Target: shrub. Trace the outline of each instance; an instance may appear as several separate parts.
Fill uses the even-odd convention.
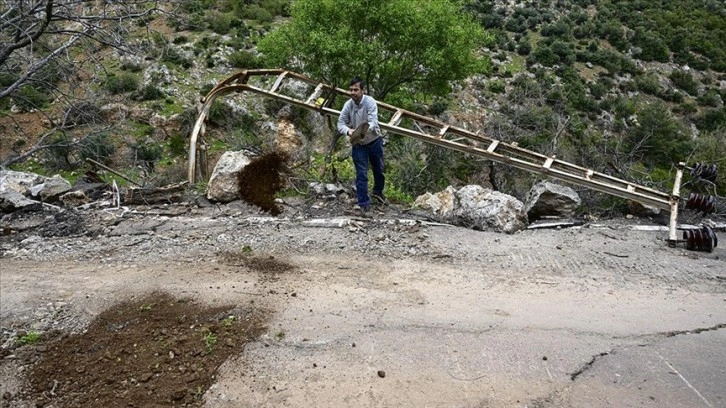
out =
[[[684,114],[690,114],[694,113],[698,111],[698,107],[696,103],[692,100],[684,100],[678,105],[673,109],[674,112]]]
[[[680,70],[674,70],[669,77],[669,78],[677,88],[683,90],[691,95],[696,96],[698,93],[698,82],[694,78],[692,74],[686,71]]]
[[[519,41],[517,48],[517,53],[520,55],[529,55],[532,49],[531,43],[524,37]]]
[[[656,74],[650,73],[649,74],[638,76],[635,80],[638,90],[645,93],[652,95],[659,95],[662,89]]]
[[[447,110],[449,102],[448,100],[441,98],[434,98],[434,99],[428,108],[428,113],[435,116],[443,113]]]
[[[175,47],[171,46],[167,46],[163,48],[161,55],[161,61],[175,64],[187,69],[192,67],[192,62],[188,58],[184,57],[180,51]]]
[[[14,103],[23,110],[28,111],[35,109],[42,109],[48,106],[51,101],[52,96],[41,88],[27,84],[22,86],[14,92],[12,98]]]
[[[82,101],[79,103],[73,104],[65,111],[64,116],[67,126],[74,125],[92,124],[101,121],[101,111],[99,105],[86,101]]]
[[[14,83],[18,78],[19,77],[8,72],[0,72],[0,87],[7,87]]]
[[[661,38],[654,34],[647,32],[642,29],[637,29],[633,41],[633,43],[642,49],[639,56],[642,60],[649,61],[668,62],[670,57],[669,50],[667,46]]]
[[[81,157],[84,161],[89,158],[107,164],[115,151],[115,146],[107,133],[99,133],[89,136],[82,141],[79,146],[80,154]]]
[[[709,89],[700,96],[697,99],[699,105],[713,107],[718,107],[722,102],[721,97],[716,89]]]
[[[271,14],[274,16],[284,16],[286,17],[290,15],[290,0],[262,0],[261,6]]]
[[[152,84],[147,84],[149,85],[144,86],[141,91],[139,97],[140,100],[143,101],[156,100],[164,98],[165,94],[161,89],[156,86]]]
[[[139,78],[137,75],[130,73],[123,72],[119,75],[110,74],[107,78],[105,82],[105,86],[108,91],[112,94],[119,94],[129,92],[136,90],[139,84]]]
[[[233,17],[228,14],[221,13],[215,10],[210,10],[206,15],[206,20],[208,28],[218,34],[223,35],[228,34],[232,26]]]
[[[183,135],[179,134],[175,134],[167,139],[166,145],[166,149],[172,157],[176,157],[183,156],[187,153],[187,143],[186,139]]]
[[[542,27],[540,32],[542,36],[550,37],[548,36],[561,37],[566,37],[570,35],[570,27],[565,21],[561,20],[555,23],[546,25]]]
[[[719,109],[710,109],[703,112],[699,116],[695,121],[696,124],[699,130],[714,131],[725,126],[726,126],[726,108],[721,108]]]
[[[254,20],[260,23],[272,22],[273,18],[273,14],[264,8],[259,5],[255,4],[251,4],[244,8],[238,15],[240,18],[244,18]]]
[[[233,67],[238,68],[257,68],[261,66],[259,59],[256,55],[248,51],[245,50],[241,51],[236,51],[229,55],[228,60],[229,64]]]
[[[661,102],[640,107],[638,114],[639,126],[631,127],[628,132],[629,139],[631,143],[630,148],[637,148],[641,154],[643,163],[653,166],[669,166],[683,160],[692,150],[690,134],[670,113],[666,106]]]
[[[209,123],[218,126],[225,127],[231,125],[233,117],[233,112],[231,107],[219,99],[215,99],[211,106],[209,110],[208,119]]]
[[[163,151],[162,147],[160,145],[153,143],[148,143],[144,142],[131,146],[134,154],[134,163],[139,162],[148,169],[153,170],[154,168],[154,163],[161,159]]]
[[[506,85],[504,81],[500,80],[495,80],[488,83],[488,90],[493,93],[497,94],[501,94],[505,92],[505,87]]]
[[[589,87],[590,93],[594,98],[599,100],[600,99],[606,94],[609,89],[606,85],[600,82],[595,82],[597,83],[593,83],[589,84]]]
[[[530,54],[527,60],[530,62],[530,58],[532,63],[539,63],[545,66],[551,66],[557,64],[559,61],[559,57],[553,52],[551,48],[546,45],[542,44],[535,50],[534,54]]]

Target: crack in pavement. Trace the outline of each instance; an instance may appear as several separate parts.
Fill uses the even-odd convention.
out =
[[[579,369],[575,372],[570,374],[571,381],[575,381],[578,376],[579,376],[592,367],[597,360],[614,352],[614,350],[607,352],[602,352],[593,356],[590,360]]]
[[[678,330],[663,332],[650,333],[631,336],[623,336],[613,337],[613,339],[617,339],[621,340],[628,339],[639,339],[655,337],[668,338],[674,337],[682,335],[686,335],[699,334],[705,332],[714,331],[722,329],[726,329],[726,323],[722,323],[707,327],[685,330]],[[649,344],[645,344],[640,346],[650,345]]]
[[[726,323],[722,323],[713,326],[688,330],[680,330],[642,335],[637,336],[637,338],[650,337],[662,337],[669,338],[681,335],[699,334],[705,332],[714,331],[726,328]],[[593,355],[593,357],[576,371],[570,374],[571,381],[574,381],[582,374],[591,368],[597,360],[608,355],[616,353],[614,348],[608,352],[603,352]],[[640,347],[646,347],[653,344],[641,344]],[[621,337],[622,339],[626,337]]]
[[[703,328],[699,328],[692,330],[672,331],[658,334],[663,335],[666,337],[674,337],[679,335],[698,334],[703,332],[714,331],[726,328],[726,323],[722,323],[709,327]]]

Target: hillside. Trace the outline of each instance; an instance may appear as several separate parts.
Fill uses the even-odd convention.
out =
[[[489,70],[454,85],[452,93],[442,98],[416,93],[402,106],[530,149],[663,190],[671,188],[673,164],[679,161],[712,163],[726,169],[726,109],[725,6],[717,1],[664,2],[559,0],[542,2],[466,1],[465,7],[491,36],[478,52],[490,61]],[[0,126],[4,138],[0,148],[0,163],[15,169],[64,174],[72,179],[84,172],[86,157],[98,160],[150,185],[161,185],[184,179],[187,142],[199,97],[220,80],[239,69],[262,67],[268,62],[255,49],[260,39],[290,18],[290,5],[286,0],[245,1],[185,0],[116,24],[106,22],[109,33],[120,33],[117,44],[90,41],[70,47],[72,52],[37,73],[35,78],[0,100]],[[267,101],[234,97],[214,106],[210,115],[209,150],[213,157],[228,149],[269,150],[273,145],[282,117],[293,126],[302,146],[293,166],[301,183],[294,190],[304,190],[309,180],[321,177],[319,170],[331,134],[318,116]],[[503,166],[479,161],[415,141],[393,138],[389,146],[389,196],[404,202],[425,191],[469,183],[486,185],[522,198],[531,184],[531,176]],[[625,203],[582,190],[588,212],[619,212]],[[353,175],[346,150],[339,145],[334,174],[344,183]],[[9,58],[3,62],[0,86],[7,87],[20,75],[12,67],[22,66],[23,58]],[[713,185],[699,187],[715,195],[724,196],[724,175]],[[49,48],[64,38],[57,34],[44,34]],[[74,10],[56,25],[74,23],[70,17],[89,10]]]

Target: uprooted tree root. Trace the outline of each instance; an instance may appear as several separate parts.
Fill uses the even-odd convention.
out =
[[[287,154],[280,152],[273,152],[265,154],[254,159],[239,173],[238,182],[241,197],[247,202],[251,204],[256,205],[273,215],[281,214],[282,210],[275,202],[275,196],[285,185],[284,175],[289,171],[287,164],[289,158]]]
[[[28,386],[16,398],[39,406],[88,407],[130,407],[173,406],[198,407],[202,405],[202,396],[212,383],[218,367],[229,357],[242,351],[244,344],[256,338],[265,330],[266,313],[258,310],[242,310],[229,307],[204,307],[189,299],[179,299],[165,293],[152,293],[140,299],[121,303],[101,313],[83,333],[43,341],[35,345],[21,347],[34,354],[39,353],[41,359],[26,372]]]

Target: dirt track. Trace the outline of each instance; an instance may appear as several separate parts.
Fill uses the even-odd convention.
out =
[[[526,231],[508,235],[431,224],[393,207],[383,208],[372,220],[335,217],[300,203],[286,206],[280,217],[267,217],[240,203],[202,208],[179,206],[135,209],[135,213],[116,210],[4,220],[4,226],[18,232],[2,237],[0,295],[2,340],[7,348],[18,336],[18,331],[81,333],[99,315],[119,301],[138,299],[156,290],[199,303],[200,307],[222,306],[257,311],[266,329],[253,341],[229,346],[234,352],[218,370],[207,393],[189,396],[168,393],[157,402],[160,406],[203,405],[213,407],[268,406],[662,406],[664,398],[668,406],[726,406],[724,356],[726,317],[726,254],[722,246],[709,254],[666,246],[666,231],[638,231],[630,220],[593,223],[571,229]],[[23,396],[23,377],[57,338],[35,345],[10,348],[0,366],[3,406],[19,406],[34,399]],[[120,393],[109,406],[126,406],[131,402]],[[59,396],[44,401],[72,407]],[[152,394],[163,391],[138,383]],[[42,347],[35,355],[26,350]]]

